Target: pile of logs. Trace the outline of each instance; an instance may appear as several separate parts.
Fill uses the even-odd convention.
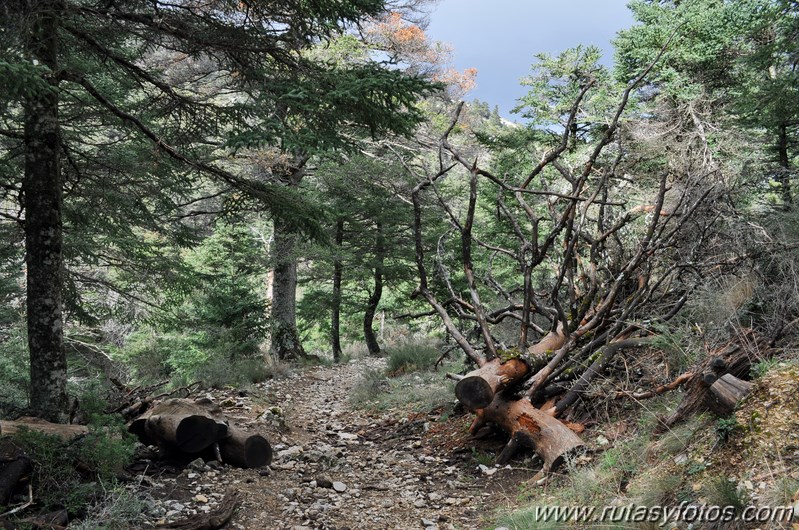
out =
[[[497,458],[496,463],[504,466],[520,448],[526,447],[534,450],[544,462],[544,471],[554,470],[562,464],[565,458],[577,452],[585,445],[574,431],[581,428],[561,422],[550,411],[546,412],[534,406],[529,399],[514,397],[514,386],[528,376],[530,371],[528,363],[520,358],[512,358],[504,362],[497,358],[479,364],[478,368],[463,376],[449,374],[450,378],[458,380],[455,390],[457,399],[475,413],[476,417],[470,428],[470,434],[475,435],[489,423],[498,426],[510,436],[509,441]]]
[[[220,461],[239,468],[258,468],[271,464],[272,449],[266,437],[256,433],[249,433],[233,425],[222,413],[220,408],[207,399],[194,400],[175,398],[162,400],[158,399],[138,399],[132,404],[128,403],[115,411],[130,419],[128,428],[143,444],[159,446],[161,456],[188,461],[198,458]],[[16,503],[15,507],[0,515],[0,529],[20,527],[16,524],[22,522],[30,528],[65,528],[68,522],[66,510],[31,517],[13,522],[8,521],[2,517],[18,516],[35,503],[30,477],[34,464],[23,449],[17,446],[11,438],[3,438],[0,448],[0,508]],[[89,432],[87,426],[70,424],[55,424],[36,418],[20,418],[14,421],[0,421],[0,435],[12,435],[24,429],[41,432],[72,441]],[[231,489],[216,510],[165,526],[164,528],[191,530],[220,528],[230,519],[239,499],[238,494]],[[24,499],[21,494],[27,484],[28,492]]]
[[[464,375],[447,374],[458,382],[455,391],[457,399],[477,415],[469,431],[474,435],[486,424],[495,424],[509,435],[510,440],[496,460],[500,464],[506,463],[520,447],[525,446],[534,450],[544,461],[544,471],[555,470],[567,456],[580,450],[584,445],[578,435],[582,426],[560,421],[557,417],[579,398],[594,375],[598,374],[617,350],[641,346],[651,343],[650,337],[624,339],[611,342],[600,348],[593,363],[563,396],[536,407],[529,388],[523,398],[517,396],[525,380],[535,382],[531,367],[525,359],[517,357],[503,361],[498,358],[487,360],[476,358],[478,368]],[[752,390],[753,384],[747,381],[752,360],[770,356],[772,347],[751,331],[713,352],[690,371],[671,382],[647,392],[631,393],[620,392],[619,396],[629,395],[637,399],[649,398],[681,387],[686,390],[681,404],[671,416],[661,421],[661,429],[665,429],[700,411],[710,411],[719,416],[729,415]]]
[[[167,456],[184,455],[202,457],[211,460],[215,459],[236,467],[247,468],[258,468],[270,464],[272,459],[272,449],[267,439],[259,434],[250,434],[234,426],[221,414],[221,410],[207,400],[192,401],[187,399],[173,398],[158,403],[129,423],[128,431],[136,435],[144,445],[157,445]]]

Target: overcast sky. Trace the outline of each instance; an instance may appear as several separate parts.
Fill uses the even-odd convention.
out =
[[[542,52],[556,53],[579,44],[594,44],[603,49],[606,64],[612,64],[612,50],[610,42],[618,30],[631,26],[633,20],[624,0],[442,0],[432,12],[427,32],[432,39],[446,42],[453,45],[455,65],[460,71],[471,66],[478,69],[477,86],[466,99],[476,98],[500,107],[500,112],[504,117],[519,120],[509,112],[526,90],[519,85],[519,80],[530,72],[534,54]]]

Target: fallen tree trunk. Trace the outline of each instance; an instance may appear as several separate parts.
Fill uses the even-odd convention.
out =
[[[710,388],[713,398],[711,401],[711,409],[716,413],[723,416],[732,413],[735,409],[740,401],[743,399],[752,391],[754,384],[740,379],[730,374],[725,374],[714,382]]]
[[[557,419],[536,408],[526,399],[510,400],[498,395],[488,407],[479,410],[470,430],[472,436],[488,422],[498,425],[510,435],[510,440],[497,458],[497,463],[501,465],[506,464],[520,447],[530,447],[543,459],[545,472],[555,470],[562,464],[565,457],[577,451],[585,444],[574,432]]]
[[[643,337],[615,341],[603,346],[590,366],[586,369],[578,380],[574,384],[563,398],[558,401],[552,409],[546,412],[556,417],[561,413],[576,402],[586,390],[591,382],[601,371],[613,357],[617,351],[621,349],[639,346],[648,344],[652,342],[652,338]]]
[[[222,461],[234,466],[244,468],[259,468],[270,464],[272,460],[272,450],[271,446],[266,438],[258,434],[250,434],[235,428],[231,428],[227,437],[219,441],[219,447]]]
[[[89,432],[88,427],[81,425],[52,423],[39,418],[29,417],[24,417],[14,421],[0,421],[0,435],[11,435],[19,433],[22,430],[26,429],[51,435],[58,436],[64,439],[70,439]]]
[[[149,445],[157,445],[187,453],[198,453],[209,447],[223,438],[227,435],[228,425],[217,413],[208,407],[186,399],[175,398],[167,400],[156,405],[144,415],[131,422],[128,428],[129,432],[137,435],[142,443]]]
[[[244,468],[258,468],[270,464],[272,460],[272,448],[266,437],[256,433],[252,434],[230,426],[218,407],[210,401],[192,401],[185,399],[174,398],[155,405],[152,409],[129,424],[128,431],[137,435],[140,441],[146,445],[158,445],[164,455],[180,458],[186,455],[198,455],[207,460],[217,459],[233,466]]]
[[[481,367],[467,374],[456,384],[455,393],[458,400],[472,410],[477,410],[489,406],[494,399],[494,396],[515,382],[521,380],[528,373],[529,368],[526,362],[518,358],[513,358],[504,363],[498,358],[485,364]]]

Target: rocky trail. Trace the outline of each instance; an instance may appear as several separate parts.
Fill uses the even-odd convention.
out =
[[[263,383],[246,392],[211,391],[205,396],[220,405],[228,417],[241,427],[266,433],[274,449],[274,460],[269,468],[247,470],[196,461],[185,467],[154,467],[151,460],[142,460],[138,466],[150,475],[141,481],[154,499],[150,521],[156,527],[198,513],[214,511],[230,487],[240,492],[240,503],[227,528],[244,529],[452,529],[487,528],[483,515],[515,500],[520,482],[533,476],[534,470],[490,467],[478,464],[473,451],[476,442],[467,436],[468,415],[441,417],[438,412],[412,413],[394,411],[371,413],[353,408],[348,399],[364,368],[382,369],[383,359],[365,359],[331,367],[319,366]],[[487,439],[476,443],[486,449],[500,448],[504,441]]]

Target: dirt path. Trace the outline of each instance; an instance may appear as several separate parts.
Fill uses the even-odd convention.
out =
[[[208,394],[238,426],[255,427],[268,435],[276,454],[270,469],[246,470],[194,464],[160,487],[170,494],[157,502],[162,521],[178,519],[180,514],[211,510],[229,485],[241,491],[242,501],[228,528],[242,529],[327,529],[467,529],[487,527],[481,517],[484,499],[492,495],[491,509],[502,503],[501,489],[508,488],[508,501],[515,497],[517,481],[510,470],[498,470],[490,476],[480,472],[470,450],[473,445],[464,435],[469,419],[466,415],[437,423],[435,412],[430,415],[370,414],[352,408],[347,400],[364,367],[382,368],[383,359],[367,359],[331,367],[315,367],[288,377],[263,383],[245,396],[221,392]]]

